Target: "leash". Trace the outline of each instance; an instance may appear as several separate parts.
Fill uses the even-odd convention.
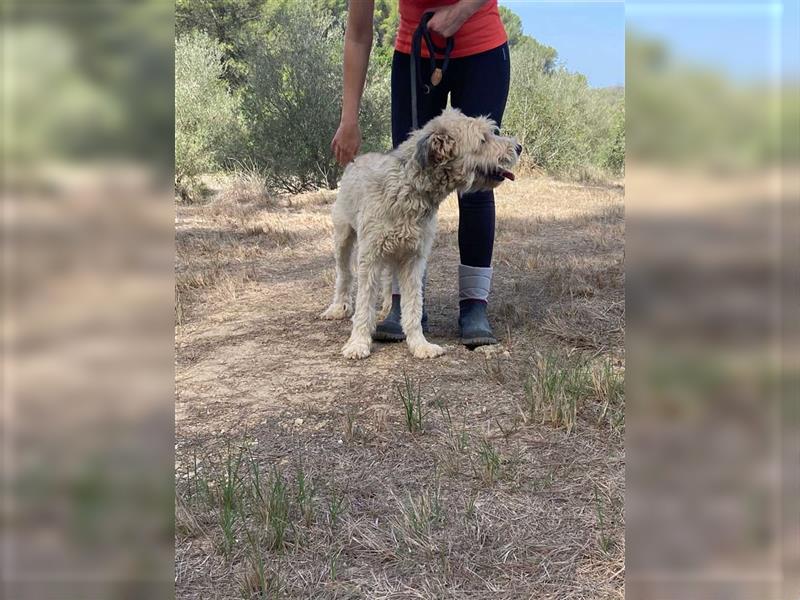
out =
[[[428,95],[433,87],[439,85],[449,64],[450,56],[454,46],[454,37],[447,37],[445,48],[441,48],[435,45],[427,26],[430,19],[434,16],[435,12],[425,12],[422,17],[419,25],[413,34],[411,48],[410,72],[412,115],[412,130],[419,128],[417,98],[417,89],[422,88],[424,94]],[[422,81],[421,70],[421,45],[423,39],[428,49],[431,72],[430,84]],[[436,66],[436,53],[444,55],[441,69]]]

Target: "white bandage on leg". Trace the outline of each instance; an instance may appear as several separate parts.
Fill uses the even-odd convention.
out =
[[[459,267],[459,300],[466,300],[473,299],[487,301],[491,289],[491,285],[493,269],[490,267],[474,267],[461,264]]]

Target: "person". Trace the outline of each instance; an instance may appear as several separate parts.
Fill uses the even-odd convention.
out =
[[[449,97],[451,105],[469,116],[487,115],[500,126],[509,90],[510,64],[507,36],[498,11],[497,0],[399,0],[399,21],[391,70],[391,121],[393,147],[405,141],[412,128],[410,61],[413,34],[426,11],[435,13],[427,25],[436,46],[443,49],[447,37],[455,38],[449,64],[440,84],[417,90],[419,128],[443,111]],[[495,230],[495,204],[492,190],[462,194],[458,196],[459,217],[458,240],[460,258],[459,275],[459,329],[461,342],[470,347],[497,343],[488,319],[487,307],[493,272],[491,265]],[[341,120],[331,144],[336,159],[343,166],[350,162],[359,151],[361,140],[358,116],[373,38],[374,0],[352,0],[349,7],[344,48],[344,78]],[[400,316],[400,298],[394,287],[391,312],[375,327],[374,340],[404,340]],[[422,42],[420,63],[422,81],[430,81],[431,68],[427,46]],[[423,326],[427,331],[427,314],[423,311]],[[437,54],[436,66],[441,67],[443,58]]]

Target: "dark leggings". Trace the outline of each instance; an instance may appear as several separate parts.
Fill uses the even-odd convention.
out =
[[[421,89],[417,91],[419,126],[441,113],[447,104],[448,93],[453,107],[458,108],[468,116],[488,115],[500,126],[508,94],[510,75],[509,47],[505,44],[498,48],[472,56],[452,59],[441,83],[425,95]],[[458,237],[461,264],[478,267],[490,267],[494,241],[495,221],[494,192],[488,191],[459,195],[459,230]],[[394,147],[405,141],[411,129],[410,55],[395,51],[392,66],[391,89],[392,137]],[[421,60],[422,81],[430,81],[430,66],[427,58]]]

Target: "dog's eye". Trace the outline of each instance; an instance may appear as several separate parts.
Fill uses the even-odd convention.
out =
[[[501,132],[499,127],[495,127],[493,133],[495,134],[493,135],[499,136]]]
[[[487,143],[487,139],[486,138],[482,138],[480,143],[482,144],[486,144]]]

